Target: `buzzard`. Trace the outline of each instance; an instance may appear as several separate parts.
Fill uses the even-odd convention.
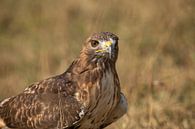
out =
[[[24,129],[102,129],[118,119],[126,113],[127,109],[127,102],[125,97],[121,92],[119,80],[116,70],[116,63],[118,55],[118,37],[110,32],[99,32],[91,35],[85,42],[78,58],[74,60],[67,70],[61,74],[32,84],[21,93],[17,95],[6,99],[0,102],[0,128],[6,127]]]

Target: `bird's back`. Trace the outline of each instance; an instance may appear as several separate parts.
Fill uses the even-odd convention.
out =
[[[74,95],[77,89],[77,85],[72,81],[65,75],[61,75],[50,78],[44,80],[33,84],[27,88],[23,92],[18,95],[14,97],[8,98],[1,102],[0,107],[0,117],[5,125],[12,128],[19,127],[22,129],[40,128],[44,129],[48,129],[58,127],[66,127],[70,126],[75,122],[80,119],[78,112],[82,112],[84,109],[83,105],[74,98]]]

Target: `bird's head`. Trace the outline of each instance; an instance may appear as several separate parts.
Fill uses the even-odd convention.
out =
[[[89,57],[91,61],[97,61],[109,60],[115,62],[116,62],[118,55],[118,37],[115,35],[109,32],[99,32],[101,33],[97,33],[93,34],[87,39],[85,44],[84,45],[82,52],[83,52]]]

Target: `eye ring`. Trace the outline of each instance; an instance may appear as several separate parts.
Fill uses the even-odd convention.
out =
[[[98,46],[99,44],[99,42],[95,40],[91,40],[90,42],[92,47],[94,48]]]

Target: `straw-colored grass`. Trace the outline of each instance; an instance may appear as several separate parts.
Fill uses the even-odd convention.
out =
[[[74,1],[50,0],[41,1],[39,0],[28,1],[24,0],[1,0],[0,9],[0,99],[17,94],[22,91],[25,87],[34,82],[65,71],[68,66],[74,58],[78,55],[85,38],[94,32],[101,31],[110,31],[116,34],[120,37],[120,50],[117,68],[121,83],[122,90],[127,97],[129,105],[128,113],[121,119],[106,129],[191,129],[195,128],[195,19],[194,15],[195,9],[195,2],[191,0],[101,0],[97,1],[91,0]]]

